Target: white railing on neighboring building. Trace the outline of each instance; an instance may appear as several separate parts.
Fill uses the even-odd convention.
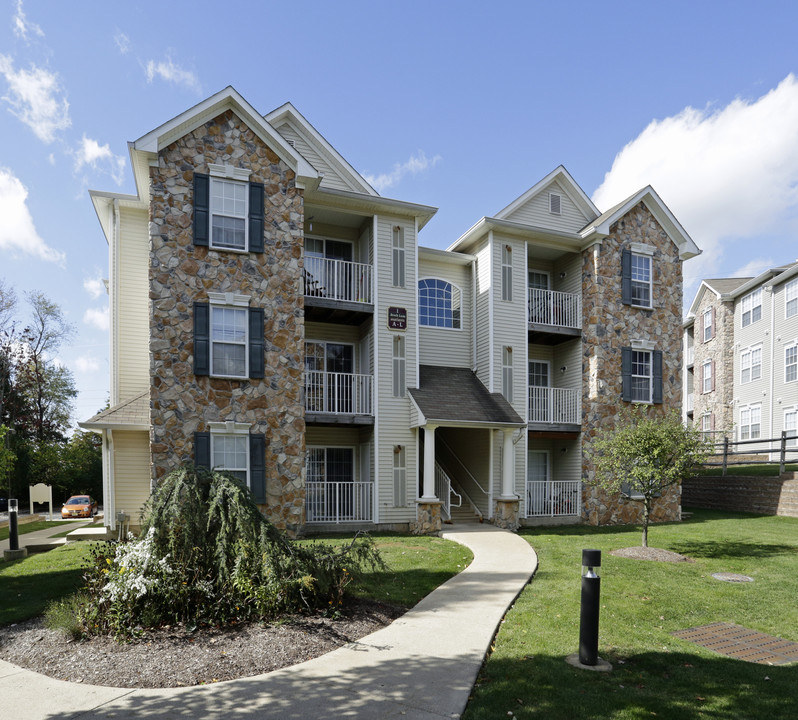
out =
[[[304,266],[303,278],[304,282],[304,295],[314,297],[362,303],[373,303],[372,284],[373,269],[371,265],[348,261],[306,256]]]
[[[695,350],[694,346],[689,346],[686,351],[686,363],[688,366],[694,364],[694,360]]]
[[[373,514],[373,482],[323,482],[311,481],[306,483],[306,522],[314,523],[368,522],[372,520]]]
[[[372,375],[345,373],[337,373],[305,370],[305,408],[307,412],[369,415],[373,415],[372,384]]]
[[[531,288],[528,291],[528,308],[529,322],[533,323],[580,329],[582,325],[581,296],[575,294]]]
[[[581,424],[581,395],[579,390],[565,388],[529,387],[529,415],[528,422]]]
[[[694,410],[694,395],[695,394],[691,393],[687,395],[687,404],[686,411],[689,412],[693,412]]]
[[[570,516],[579,515],[581,511],[579,492],[580,481],[526,481],[527,516]]]

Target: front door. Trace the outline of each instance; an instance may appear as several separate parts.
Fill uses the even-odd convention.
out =
[[[534,270],[528,270],[529,318],[529,322],[544,324],[550,324],[549,299],[549,277],[548,273]]]

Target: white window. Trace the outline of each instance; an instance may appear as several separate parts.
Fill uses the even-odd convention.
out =
[[[798,419],[798,408],[794,407],[785,409],[784,420],[784,430],[787,436],[786,445],[789,447],[794,447],[798,446]]]
[[[248,377],[248,308],[211,304],[210,310],[211,371],[211,375],[225,377]]]
[[[713,335],[713,312],[712,307],[703,313],[703,342],[707,342],[712,339]]]
[[[713,391],[713,362],[709,360],[702,364],[702,393],[708,393]]]
[[[637,306],[649,308],[652,306],[651,275],[651,266],[652,258],[647,255],[632,253],[631,258],[631,304]]]
[[[785,348],[785,382],[791,382],[798,379],[798,345],[793,345]]]
[[[762,289],[760,288],[742,298],[741,302],[742,318],[742,327],[746,327],[751,324],[761,319],[762,313]]]
[[[762,345],[744,349],[741,354],[741,374],[740,383],[744,384],[761,378],[762,350]]]
[[[501,261],[502,287],[502,300],[508,301],[512,301],[512,247],[507,244],[502,244]]]
[[[787,319],[798,314],[798,278],[788,283],[785,287],[785,313]]]
[[[392,284],[396,287],[405,287],[405,274],[406,256],[403,229],[399,226],[394,226],[393,230],[392,249]]]
[[[248,183],[239,182],[210,177],[210,212],[211,216],[210,225],[211,232],[210,245],[214,248],[230,249],[243,251],[247,250]]]
[[[405,397],[406,385],[406,368],[405,345],[405,337],[396,334],[393,339],[393,357],[392,359],[393,381],[392,385],[393,389],[393,396],[399,398]]]
[[[459,329],[461,328],[461,292],[459,288],[445,280],[434,278],[419,279],[419,325],[424,326]]]
[[[512,402],[513,398],[513,372],[512,347],[504,346],[502,350],[502,394],[508,402]]]
[[[395,507],[404,507],[407,503],[407,481],[406,458],[406,451],[404,446],[398,445],[394,447],[393,466],[393,492],[394,498],[393,503]]]
[[[249,486],[249,432],[250,428],[247,424],[231,423],[210,423],[211,443],[211,467],[215,470],[228,472]]]
[[[632,350],[631,394],[631,398],[632,402],[641,402],[648,403],[652,402],[653,375],[652,370],[652,352],[648,351]]]
[[[740,440],[758,439],[761,435],[761,405],[757,404],[741,408],[740,413]]]
[[[712,439],[713,421],[713,417],[711,413],[704,413],[701,418],[701,431],[703,439]]]

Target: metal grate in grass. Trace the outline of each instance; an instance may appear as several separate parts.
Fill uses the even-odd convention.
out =
[[[718,622],[703,626],[677,631],[671,635],[689,641],[723,655],[748,662],[770,665],[781,665],[798,661],[798,643],[778,638],[734,624]]]

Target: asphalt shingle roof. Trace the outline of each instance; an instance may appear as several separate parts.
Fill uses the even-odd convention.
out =
[[[121,425],[148,426],[150,421],[149,391],[145,391],[129,400],[102,411],[80,425],[87,427],[104,427]]]

